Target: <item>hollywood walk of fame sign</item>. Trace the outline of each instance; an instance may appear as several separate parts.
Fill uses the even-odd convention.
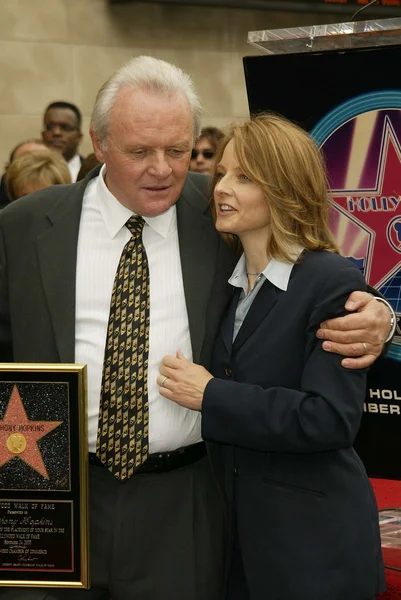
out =
[[[375,185],[371,189],[363,187],[361,183],[353,189],[333,190],[333,209],[338,211],[347,218],[354,227],[349,236],[341,235],[341,240],[345,247],[344,251],[349,253],[353,259],[358,260],[359,254],[364,263],[363,268],[366,280],[378,290],[396,273],[401,269],[401,189],[400,182],[401,160],[401,147],[400,143],[389,118],[385,115],[382,132]]]
[[[401,118],[401,91],[388,90],[359,95],[333,110],[314,130],[326,157],[332,189],[331,206],[331,225],[342,254],[352,260],[365,276],[367,282],[381,292],[394,309],[397,319],[396,330],[386,358],[378,360],[369,370],[367,391],[361,426],[354,444],[371,477],[401,479],[401,468],[398,458],[401,448],[400,428],[401,424],[401,382],[399,376],[399,364],[401,360]],[[394,50],[400,58],[401,49]]]
[[[0,586],[40,586],[86,588],[89,582],[88,565],[88,509],[86,399],[86,365],[12,364],[2,363],[0,367]]]

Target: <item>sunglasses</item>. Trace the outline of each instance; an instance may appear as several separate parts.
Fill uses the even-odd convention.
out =
[[[199,150],[193,149],[191,155],[191,159],[195,161],[200,153],[205,159],[209,159],[209,160],[213,158],[215,154],[212,150]]]

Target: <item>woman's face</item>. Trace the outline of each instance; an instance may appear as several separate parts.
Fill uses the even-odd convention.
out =
[[[234,142],[230,141],[226,147],[221,160],[216,169],[217,182],[214,191],[214,199],[216,211],[216,229],[221,232],[234,234],[240,236],[250,233],[267,234],[270,221],[270,212],[262,188],[257,184],[251,181],[240,169],[234,150]]]
[[[210,175],[213,169],[214,163],[214,159],[215,151],[210,142],[207,138],[203,137],[198,140],[196,145],[192,152],[190,164],[190,171],[198,172]]]

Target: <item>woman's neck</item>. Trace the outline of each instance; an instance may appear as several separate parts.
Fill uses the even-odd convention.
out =
[[[265,236],[261,237],[254,236],[240,236],[240,240],[245,254],[246,270],[248,275],[256,276],[266,268],[268,262],[267,249],[267,242]]]

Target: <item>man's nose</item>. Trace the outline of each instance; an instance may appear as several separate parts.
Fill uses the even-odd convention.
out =
[[[52,126],[51,132],[53,136],[59,136],[63,135],[64,131],[61,125],[56,124]]]
[[[171,173],[172,169],[168,162],[167,157],[163,154],[154,155],[154,159],[151,166],[149,170],[150,173],[158,178],[163,179],[167,178]]]

